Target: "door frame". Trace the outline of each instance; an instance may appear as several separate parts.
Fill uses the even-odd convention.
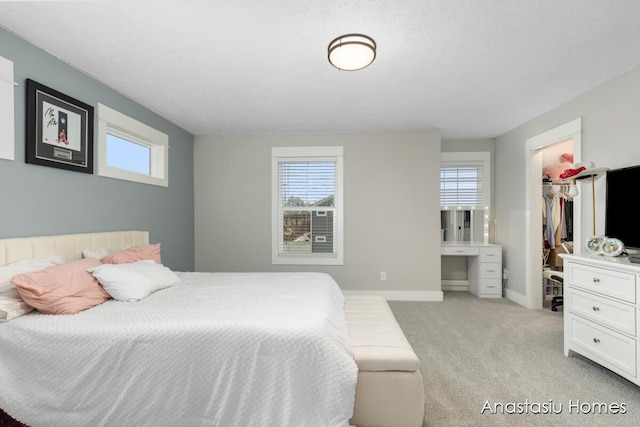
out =
[[[542,227],[542,150],[551,145],[568,140],[573,140],[573,147],[574,163],[581,162],[581,134],[582,126],[581,117],[572,121],[556,127],[526,140],[525,191],[525,210],[527,218],[527,225],[525,235],[525,289],[526,293],[525,298],[529,309],[543,309],[542,286],[542,250],[543,246]],[[580,253],[582,240],[581,229],[581,197],[578,195],[573,198],[573,232],[574,246],[574,253]],[[579,194],[581,194],[580,182],[578,180]]]

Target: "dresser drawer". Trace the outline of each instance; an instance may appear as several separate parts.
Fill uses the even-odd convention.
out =
[[[607,299],[571,288],[567,290],[568,295],[564,303],[568,302],[569,306],[565,308],[575,313],[602,324],[613,328],[620,332],[635,336],[636,334],[636,308],[627,304]]]
[[[569,274],[571,285],[595,292],[603,293],[609,296],[633,303],[636,301],[636,275],[634,274],[621,271],[610,270],[605,268],[595,268],[579,264],[569,263]]]
[[[443,246],[441,248],[441,255],[447,255],[470,256],[475,256],[479,255],[479,248],[477,247],[451,246],[453,247]]]
[[[635,340],[610,330],[604,327],[575,316],[570,315],[568,324],[571,330],[564,332],[570,334],[570,339],[573,343],[601,359],[604,362],[635,377],[636,373],[636,355],[637,345]]]
[[[480,249],[479,258],[480,262],[491,262],[502,263],[502,247],[486,247]]]
[[[502,284],[500,280],[496,279],[479,279],[479,291],[481,295],[491,295],[502,296]]]
[[[495,263],[489,262],[487,263],[479,263],[479,277],[486,279],[501,279],[502,275],[501,268],[501,263]]]

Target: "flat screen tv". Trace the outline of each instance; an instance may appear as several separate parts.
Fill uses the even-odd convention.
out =
[[[640,165],[628,167],[606,171],[605,233],[606,237],[616,238],[622,241],[626,248],[630,249],[634,252],[640,251],[640,221],[635,211],[634,194],[632,189],[635,188],[640,181]]]

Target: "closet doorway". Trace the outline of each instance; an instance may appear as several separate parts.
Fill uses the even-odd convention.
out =
[[[542,228],[543,244],[541,251],[543,262],[543,281],[542,288],[543,308],[557,311],[563,304],[563,261],[560,254],[573,252],[573,197],[570,184],[568,180],[561,178],[561,174],[566,170],[574,167],[573,148],[573,138],[552,144],[541,149],[542,155],[542,210],[543,224]]]
[[[529,309],[542,309],[544,301],[543,276],[543,268],[544,264],[543,253],[544,242],[543,235],[543,218],[542,214],[543,206],[543,170],[546,157],[557,150],[550,148],[557,144],[571,144],[573,148],[573,163],[581,162],[581,118],[570,122],[533,137],[526,141],[527,156],[526,173],[526,207],[529,225],[526,231],[525,241],[526,259],[525,267],[526,291],[526,297]],[[581,211],[580,196],[573,197],[573,231],[574,249],[575,253],[580,253],[581,231]],[[545,150],[549,150],[545,157]]]

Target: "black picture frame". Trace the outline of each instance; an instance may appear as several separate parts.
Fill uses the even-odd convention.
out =
[[[26,83],[27,96],[26,117],[26,162],[29,163],[91,174],[93,174],[93,146],[94,108],[89,105],[27,78]]]

